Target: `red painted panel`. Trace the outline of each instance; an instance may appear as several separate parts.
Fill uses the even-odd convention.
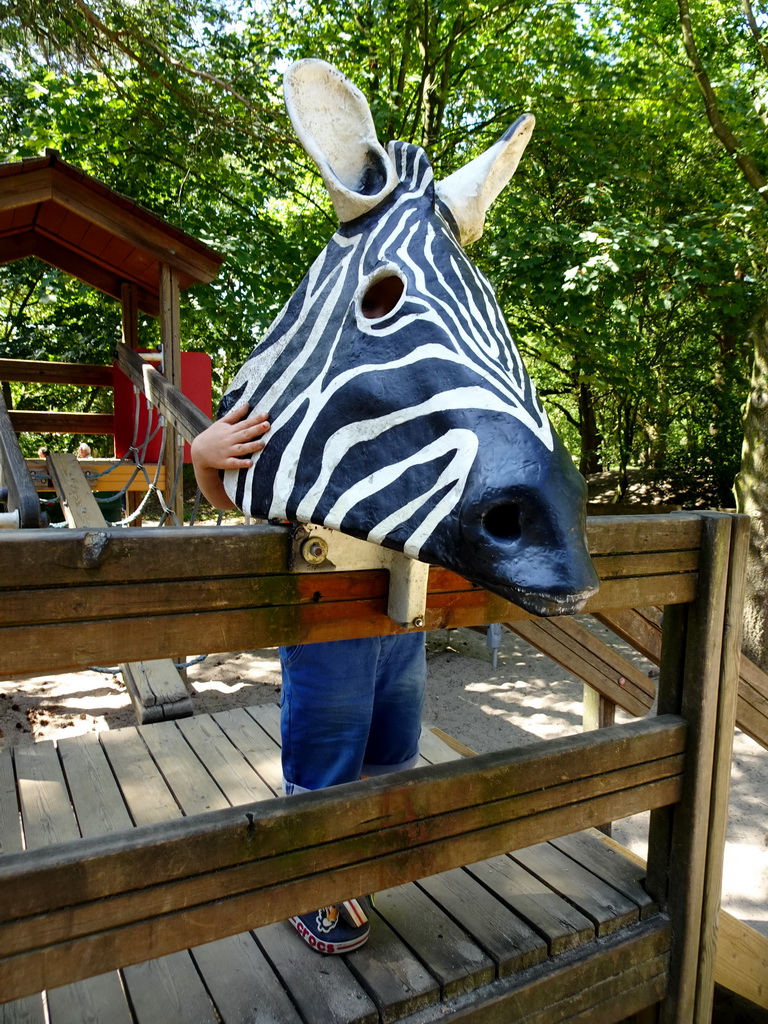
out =
[[[157,411],[149,406],[143,395],[135,396],[133,384],[114,363],[113,368],[114,406],[114,437],[115,457],[122,458],[134,444],[139,449],[143,462],[155,462],[159,461],[162,439],[162,431],[158,429],[159,420]],[[181,352],[182,393],[210,418],[212,414],[212,363],[209,354],[198,352]],[[190,445],[184,444],[184,462],[191,462]]]

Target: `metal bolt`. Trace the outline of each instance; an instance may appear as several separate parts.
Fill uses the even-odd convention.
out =
[[[320,564],[326,560],[328,552],[328,545],[324,539],[316,537],[310,537],[301,544],[301,554],[304,560],[311,564]]]
[[[412,626],[418,629],[424,625],[424,618],[419,616],[413,619]]]

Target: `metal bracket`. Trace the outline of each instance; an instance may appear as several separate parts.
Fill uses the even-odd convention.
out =
[[[387,569],[390,575],[387,615],[394,621],[405,628],[422,628],[425,622],[427,589],[429,565],[401,553],[347,535],[331,529],[303,523],[293,530],[289,571],[310,573],[342,570]]]

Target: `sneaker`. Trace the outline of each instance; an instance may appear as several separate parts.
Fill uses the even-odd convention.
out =
[[[304,940],[315,950],[324,954],[338,954],[347,953],[362,946],[368,940],[370,929],[369,920],[363,905],[366,901],[353,899],[312,912],[290,918],[290,923]]]

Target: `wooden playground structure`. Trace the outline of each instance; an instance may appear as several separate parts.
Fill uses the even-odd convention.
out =
[[[708,1020],[716,969],[721,981],[741,972],[752,998],[765,998],[764,948],[756,937],[752,963],[730,963],[732,934],[718,947],[719,899],[732,734],[738,691],[740,592],[747,526],[740,516],[686,515],[591,520],[590,543],[603,586],[588,610],[603,613],[630,605],[665,605],[658,716],[495,754],[453,759],[433,750],[434,763],[409,773],[288,799],[272,799],[279,771],[275,727],[261,712],[204,716],[3,751],[3,856],[0,863],[0,985],[11,1020],[42,990],[71,1008],[60,1019],[89,1020],[87,1008],[121,997],[125,1013],[167,989],[186,993],[183,977],[197,963],[210,1019],[245,1020],[218,991],[252,993],[256,975],[233,964],[258,960],[266,993],[288,988],[299,1019],[326,1019],[307,1010],[307,972],[332,972],[348,1020],[619,1020],[658,1005],[663,1020]],[[4,667],[10,675],[166,655],[175,650],[211,651],[389,632],[386,571],[297,574],[288,571],[290,532],[282,527],[255,526],[219,529],[6,531],[1,544]],[[379,891],[380,936],[336,966],[305,960],[277,921],[352,892]],[[431,569],[425,628],[528,621],[526,614],[443,570]],[[616,852],[595,853],[601,841],[582,830],[646,809],[653,810],[647,873]]]
[[[0,751],[0,1021],[44,1022],[334,1022],[451,1021],[544,1024],[567,1021],[705,1022],[710,1019],[715,981],[768,1009],[768,940],[719,911],[734,722],[768,746],[766,679],[739,654],[748,522],[745,517],[714,513],[590,518],[589,543],[602,588],[586,607],[660,665],[657,715],[646,716],[655,696],[653,681],[583,634],[578,620],[539,620],[442,568],[429,568],[422,630],[505,623],[585,679],[590,688],[590,732],[475,757],[457,741],[431,733],[424,736],[421,765],[410,772],[283,799],[279,793],[279,739],[274,708],[187,717]],[[391,575],[384,569],[296,572],[292,530],[281,526],[111,528],[96,519],[73,458],[49,460],[71,517],[69,530],[26,528],[0,530],[0,647],[3,678],[109,663],[142,664],[171,657],[390,633],[401,628],[386,614]],[[284,921],[292,915],[366,891],[379,894],[369,944],[344,957],[322,959],[298,941]],[[124,344],[117,358],[181,437],[191,440],[206,421],[169,380]],[[7,415],[0,415],[0,471],[12,510],[31,500],[32,481]],[[644,810],[652,811],[647,867],[593,828]],[[611,704],[639,717],[625,725],[612,724]]]

